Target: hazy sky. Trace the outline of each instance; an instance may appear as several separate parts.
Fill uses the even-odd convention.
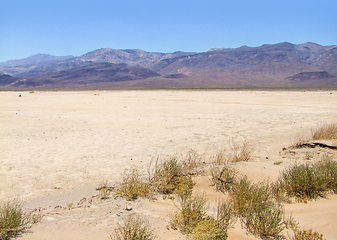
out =
[[[293,43],[315,42],[322,45],[337,45],[337,0],[331,0],[233,0],[229,1],[223,0],[192,1],[188,0],[160,0],[152,1],[142,0],[134,1],[126,0],[110,1],[96,0],[90,1],[60,0],[54,1],[44,0],[40,1],[32,0],[2,0],[0,14],[0,62],[27,57],[39,53],[45,53],[59,56],[64,55],[73,55],[77,56],[96,49],[108,47],[118,49],[141,49],[152,52],[192,51],[197,52],[206,51],[211,48],[232,48],[244,45],[251,46],[257,46],[287,41]]]

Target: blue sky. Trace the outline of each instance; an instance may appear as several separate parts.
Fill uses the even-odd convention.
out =
[[[203,1],[165,0],[148,1],[114,0],[106,1],[100,0],[90,1],[60,0],[56,1],[16,0],[2,0],[0,18],[0,62],[27,57],[39,53],[45,53],[59,56],[66,55],[73,55],[78,56],[96,49],[108,47],[118,49],[141,49],[152,52],[163,52],[186,51],[201,52],[213,48],[235,48],[243,45],[252,46],[257,46],[287,41],[296,44],[310,41],[323,45],[337,45],[337,0],[281,0],[228,0],[217,1],[213,0]]]

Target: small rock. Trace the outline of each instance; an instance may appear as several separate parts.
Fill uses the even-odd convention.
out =
[[[127,206],[125,210],[130,211],[133,209],[132,206]]]

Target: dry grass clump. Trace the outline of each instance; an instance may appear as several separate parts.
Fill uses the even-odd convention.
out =
[[[129,170],[125,170],[122,176],[122,182],[118,185],[117,189],[116,194],[126,197],[126,199],[130,201],[131,200],[137,199],[139,197],[145,197],[149,195],[150,193],[150,184],[143,180],[139,172],[136,168],[130,168]]]
[[[306,230],[296,231],[294,235],[294,236],[291,237],[290,240],[326,240],[323,237],[323,235],[318,233],[319,232],[313,231],[311,228],[310,230]]]
[[[143,220],[140,216],[136,215],[129,215],[123,222],[122,224],[118,224],[118,228],[116,228],[114,232],[110,237],[111,239],[116,240],[151,240],[156,239],[156,237],[153,232],[148,222],[148,221]]]
[[[249,142],[245,141],[242,145],[239,145],[234,142],[232,142],[230,151],[229,155],[226,150],[226,149],[223,148],[218,150],[213,158],[213,163],[215,166],[219,166],[226,165],[230,163],[245,162],[251,160],[253,153],[254,149]]]
[[[184,174],[184,166],[180,160],[176,157],[169,157],[171,158],[163,159],[157,158],[153,168],[149,170],[149,178],[152,185],[159,193],[166,194],[170,194],[175,193],[181,195],[191,194],[193,188],[195,184],[192,180],[191,176]]]
[[[312,133],[312,139],[315,140],[330,140],[337,139],[337,124],[335,123],[331,123],[333,124],[327,124],[322,126],[316,130]]]
[[[235,162],[233,163],[240,162],[246,162],[250,160],[251,160],[254,148],[253,150],[253,148],[246,140],[241,146],[234,143],[233,142],[232,153],[229,157],[228,163],[229,162]]]
[[[277,181],[273,186],[274,196],[279,199],[285,198],[294,197],[301,199],[314,199],[318,197],[324,197],[327,193],[331,192],[336,192],[337,188],[337,163],[332,158],[328,156],[324,156],[322,160],[314,163],[296,164],[284,170],[280,175]]]
[[[204,156],[196,151],[192,149],[186,155],[186,156],[181,159],[180,162],[182,166],[182,171],[183,175],[194,175],[202,173],[205,161],[204,160]]]
[[[32,218],[33,214],[29,212],[23,212],[22,208],[22,204],[16,200],[8,201],[3,202],[0,206],[0,239],[9,239],[17,236],[22,233],[26,230],[31,227],[31,224],[36,223],[35,217]]]

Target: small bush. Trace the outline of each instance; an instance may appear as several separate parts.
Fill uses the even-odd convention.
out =
[[[149,223],[147,221],[143,220],[137,215],[129,215],[123,222],[122,224],[118,224],[118,228],[116,228],[114,232],[110,237],[111,239],[116,240],[152,240],[156,238],[156,237],[153,233],[153,231],[150,227]]]
[[[285,170],[281,173],[278,179],[273,188],[274,190],[274,195],[277,191],[280,193],[285,193],[289,197],[296,197],[300,199],[313,199],[319,197],[324,197],[327,193],[331,191],[336,192],[337,186],[337,163],[326,155],[323,159],[315,163],[296,164]]]
[[[272,204],[262,203],[257,206],[254,211],[249,211],[241,217],[241,222],[242,226],[246,229],[247,233],[251,234],[262,239],[271,239],[271,238],[275,239],[279,238],[281,233],[285,229],[284,218],[284,212],[282,206],[278,204]]]
[[[142,180],[140,174],[138,170],[134,168],[125,171],[122,176],[123,178],[122,182],[120,184],[117,189],[116,193],[125,197],[128,201],[136,199],[139,197],[145,197],[149,195],[150,191],[150,186],[149,184]]]
[[[235,168],[228,166],[220,166],[213,168],[211,171],[211,179],[212,183],[216,186],[216,190],[224,193],[229,190],[231,190],[234,185],[236,184],[237,178],[237,171]]]
[[[310,230],[306,230],[296,231],[294,235],[294,236],[291,237],[290,240],[324,240],[323,235],[318,233],[319,232],[313,231],[311,228]]]
[[[337,139],[337,124],[327,124],[325,125],[324,125],[319,128],[312,133],[312,139],[315,140],[328,140]]]
[[[314,164],[315,167],[320,174],[325,180],[326,181],[326,185],[325,186],[327,191],[331,191],[335,193],[337,193],[337,162],[333,160],[330,156],[326,155],[324,156],[323,156],[322,160]]]
[[[191,193],[194,186],[195,185],[189,175],[184,175],[183,170],[183,166],[181,162],[175,157],[170,157],[170,158],[162,160],[158,158],[154,165],[153,169],[149,171],[150,181],[157,191],[164,194],[171,194],[175,192],[178,194],[185,194],[186,192]]]
[[[31,213],[24,213],[22,209],[22,205],[16,200],[12,200],[14,201],[9,201],[3,202],[0,206],[0,239],[9,239],[13,237],[15,237],[22,233],[27,229],[30,228],[31,224],[32,224]]]
[[[246,178],[248,177],[246,175],[238,181],[229,193],[230,194],[229,199],[233,203],[233,208],[238,216],[241,216],[250,212],[256,212],[260,204],[265,205],[273,201],[272,198],[272,192],[269,183],[260,183],[254,184]]]
[[[179,198],[179,203],[180,205],[171,220],[171,226],[180,230],[184,233],[191,234],[196,227],[199,222],[205,219],[208,208],[206,204],[207,200],[205,194],[203,195],[195,195],[197,196],[185,195]]]

